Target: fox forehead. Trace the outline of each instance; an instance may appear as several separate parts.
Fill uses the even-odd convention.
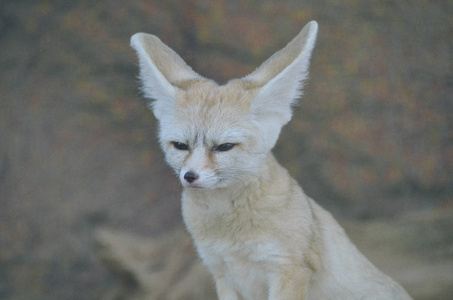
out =
[[[210,143],[221,143],[226,141],[233,142],[240,142],[240,140],[246,138],[252,134],[255,125],[251,113],[251,101],[253,97],[253,92],[235,89],[231,86],[218,86],[214,84],[208,83],[204,85],[198,85],[179,93],[174,106],[173,115],[171,124],[162,127],[172,127],[171,131],[174,139],[178,138],[184,141],[193,139],[206,141]]]
[[[203,81],[192,84],[194,85],[186,89],[178,95],[175,104],[175,111],[180,111],[183,113],[190,113],[194,116],[201,117],[208,117],[210,116],[218,118],[229,113],[239,116],[250,113],[252,100],[256,93],[252,90],[244,90],[234,84],[228,84],[223,86],[219,86],[211,81]]]

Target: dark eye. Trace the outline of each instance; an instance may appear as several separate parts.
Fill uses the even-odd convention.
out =
[[[183,143],[179,142],[172,142],[174,147],[179,150],[183,150],[184,151],[189,149],[187,145]]]
[[[226,143],[222,144],[216,147],[214,150],[218,151],[222,151],[222,152],[231,150],[236,144],[232,143]]]

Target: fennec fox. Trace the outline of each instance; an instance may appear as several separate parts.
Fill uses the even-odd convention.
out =
[[[292,113],[291,107],[301,94],[300,90],[307,76],[310,58],[317,34],[317,23],[312,21],[285,48],[275,54],[248,76],[220,85],[197,74],[171,49],[153,35],[138,32],[131,39],[131,44],[138,54],[144,95],[152,100],[151,108],[160,125],[159,138],[168,163],[178,175],[183,187],[182,210],[185,223],[193,238],[199,254],[215,280],[218,297],[222,300],[251,299],[310,299],[319,300],[384,299],[411,299],[402,287],[378,270],[358,251],[332,216],[306,195],[271,153],[282,127],[290,120]]]

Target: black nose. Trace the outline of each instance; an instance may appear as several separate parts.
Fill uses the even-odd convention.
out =
[[[188,182],[191,183],[195,181],[199,178],[199,175],[193,172],[190,171],[188,172],[184,175],[184,179]]]

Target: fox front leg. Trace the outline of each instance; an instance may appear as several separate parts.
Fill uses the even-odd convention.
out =
[[[239,298],[237,292],[228,285],[226,281],[223,277],[215,277],[217,295],[219,300],[239,300]]]
[[[308,285],[312,272],[312,271],[308,269],[300,269],[294,272],[286,272],[278,274],[271,279],[269,289],[269,300],[306,300],[307,290]]]

